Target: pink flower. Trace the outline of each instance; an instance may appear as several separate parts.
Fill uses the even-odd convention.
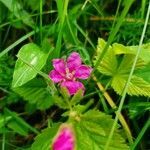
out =
[[[59,130],[55,138],[54,139],[53,143],[52,144],[52,150],[74,150],[75,148],[75,140],[74,133],[72,129],[69,125],[62,125]]]
[[[83,84],[76,79],[87,79],[90,75],[92,71],[92,68],[90,66],[84,65],[83,66],[82,61],[79,54],[76,52],[72,52],[74,53],[71,53],[69,57],[68,57],[66,61],[63,59],[53,59],[53,64],[54,70],[51,71],[49,75],[50,78],[56,83],[60,83],[61,88],[62,87],[66,87],[71,95],[75,94],[79,89],[82,89],[83,93],[84,93],[85,88]]]

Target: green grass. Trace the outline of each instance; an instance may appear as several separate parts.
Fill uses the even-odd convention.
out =
[[[18,115],[24,119],[25,123],[24,125],[29,127],[32,133],[28,133],[29,138],[26,139],[27,142],[23,142],[26,138],[21,136],[21,144],[16,140],[20,135],[14,130],[10,128],[4,123],[7,130],[11,131],[10,136],[13,137],[16,142],[11,142],[6,132],[0,127],[0,142],[2,150],[6,149],[25,149],[31,146],[34,141],[34,137],[38,134],[37,130],[39,131],[58,122],[64,122],[65,117],[61,116],[63,112],[62,109],[58,108],[54,105],[47,109],[39,110],[35,103],[30,103],[13,90],[11,86],[13,76],[13,72],[15,68],[15,63],[18,58],[16,56],[21,47],[26,44],[32,42],[38,45],[44,52],[46,47],[49,51],[48,59],[42,70],[37,69],[27,61],[21,58],[19,58],[26,66],[31,67],[37,74],[36,79],[42,80],[43,78],[46,83],[45,89],[52,95],[62,97],[61,93],[59,90],[59,85],[54,85],[49,79],[48,74],[53,67],[51,61],[55,58],[66,58],[71,52],[75,51],[79,52],[85,64],[92,65],[93,69],[92,75],[96,77],[97,81],[93,80],[93,76],[83,83],[86,88],[86,93],[79,103],[85,106],[83,110],[84,114],[89,109],[99,110],[111,116],[115,119],[106,142],[104,150],[108,150],[117,127],[118,119],[121,112],[125,118],[125,123],[129,126],[132,136],[126,133],[125,138],[131,150],[145,150],[149,145],[148,133],[150,124],[150,120],[146,120],[149,114],[149,105],[146,105],[145,102],[150,103],[149,98],[142,96],[137,96],[140,100],[127,94],[128,87],[135,70],[136,63],[140,54],[142,44],[150,42],[149,35],[150,37],[150,24],[149,20],[150,8],[149,0],[142,0],[138,1],[130,0],[125,1],[121,0],[117,1],[113,0],[108,1],[102,0],[87,0],[83,1],[63,0],[41,0],[37,1],[33,0],[28,1],[24,0],[13,0],[13,4],[3,0],[0,0],[0,52],[0,81],[4,80],[0,85],[0,110],[4,111],[5,110],[15,111]],[[111,82],[110,77],[98,72],[98,68],[105,57],[109,50],[109,46],[116,42],[125,45],[139,45],[138,49],[124,88],[121,95],[117,94],[111,86]],[[104,39],[107,43],[103,49],[94,66],[92,63],[97,51],[97,41],[99,37]],[[105,92],[111,97],[116,106],[115,110],[109,105],[105,96],[104,95]],[[100,90],[97,86],[99,82],[105,87],[105,91]],[[149,69],[147,69],[144,78],[146,81],[150,79],[147,76]],[[135,112],[133,112],[130,105],[132,100],[132,107],[135,103]],[[43,49],[43,43],[46,40],[50,48],[46,45]],[[122,56],[118,55],[117,58],[121,62],[123,55]],[[0,116],[8,117],[3,114],[0,112]],[[36,118],[37,114],[42,117]],[[136,114],[131,116],[131,112]],[[43,107],[44,103],[40,103]],[[143,129],[139,131],[140,127]],[[20,113],[25,115],[19,115]]]

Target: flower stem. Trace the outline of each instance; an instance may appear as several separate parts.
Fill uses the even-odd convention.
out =
[[[106,91],[105,89],[100,82],[99,83],[95,76],[93,76],[93,78],[96,82],[98,87],[99,87],[100,91],[102,91],[104,96],[106,99],[108,103],[111,107],[111,108],[116,109],[117,109],[117,106],[116,105],[110,96]],[[131,145],[133,142],[132,135],[130,129],[123,116],[121,113],[119,113],[119,117],[118,118],[124,129],[128,139],[128,140]]]
[[[42,44],[42,15],[43,7],[42,0],[40,0],[40,40]]]

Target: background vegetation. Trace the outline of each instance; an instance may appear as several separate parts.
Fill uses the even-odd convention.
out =
[[[86,94],[82,103],[84,106],[89,99],[94,102],[87,108],[99,110],[115,118],[115,112],[116,112],[123,94],[122,90],[124,87],[136,56],[144,25],[147,25],[147,29],[144,35],[144,39],[142,47],[143,53],[140,53],[140,58],[136,66],[134,66],[135,71],[129,84],[129,89],[126,91],[127,95],[125,99],[123,107],[120,107],[123,115],[133,137],[125,138],[130,144],[131,149],[147,150],[150,149],[150,140],[149,128],[150,124],[149,117],[150,103],[149,99],[150,95],[150,32],[150,22],[145,23],[148,8],[149,0],[69,0],[0,0],[0,142],[2,150],[6,149],[11,150],[16,149],[20,150],[22,149],[26,150],[30,148],[34,141],[34,139],[43,129],[56,123],[65,121],[65,117],[60,117],[64,112],[63,108],[57,107],[62,104],[55,105],[61,101],[53,97],[54,88],[51,82],[47,80],[47,75],[52,69],[51,59],[67,56],[73,51],[79,52],[85,63],[92,66],[94,69],[93,77],[84,82],[86,87]],[[28,58],[32,53],[39,56],[39,63],[34,66],[28,63]],[[27,78],[17,82],[15,81],[20,77],[21,73],[25,73]],[[26,65],[19,74],[18,67],[22,63]],[[115,49],[115,54],[112,54],[109,45]],[[123,76],[115,76],[116,70]],[[109,95],[114,103],[111,105],[108,97]],[[122,63],[120,70],[116,67]],[[29,68],[30,72],[26,71],[26,66]],[[107,121],[108,124],[112,125],[111,121]],[[102,53],[101,49],[107,50]],[[123,124],[119,122],[122,129]],[[117,65],[113,62],[117,60]],[[108,41],[107,45],[104,41]]]

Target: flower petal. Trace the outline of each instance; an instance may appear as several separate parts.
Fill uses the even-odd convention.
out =
[[[61,126],[59,130],[57,136],[56,134],[56,138],[55,138],[52,146],[52,150],[74,150],[75,146],[75,141],[74,134],[71,127],[67,125],[62,125],[64,126]]]
[[[93,69],[89,66],[85,65],[81,65],[76,71],[74,77],[76,78],[83,79],[87,79],[90,75]]]
[[[70,94],[70,95],[74,95],[79,89],[82,89],[84,94],[85,89],[84,85],[80,82],[76,81],[65,81],[61,83],[61,84],[62,87],[66,87],[68,90]]]
[[[53,64],[53,68],[54,67],[56,71],[63,75],[65,75],[66,69],[66,65],[64,59],[54,59],[52,60]]]
[[[82,61],[79,54],[76,52],[72,52],[74,53],[71,53],[67,60],[67,67],[69,68],[70,72],[74,71],[75,70],[81,65]]]
[[[53,82],[57,83],[63,80],[64,79],[61,75],[60,73],[55,70],[52,70],[49,74],[49,78],[50,76],[51,80],[53,80]]]

